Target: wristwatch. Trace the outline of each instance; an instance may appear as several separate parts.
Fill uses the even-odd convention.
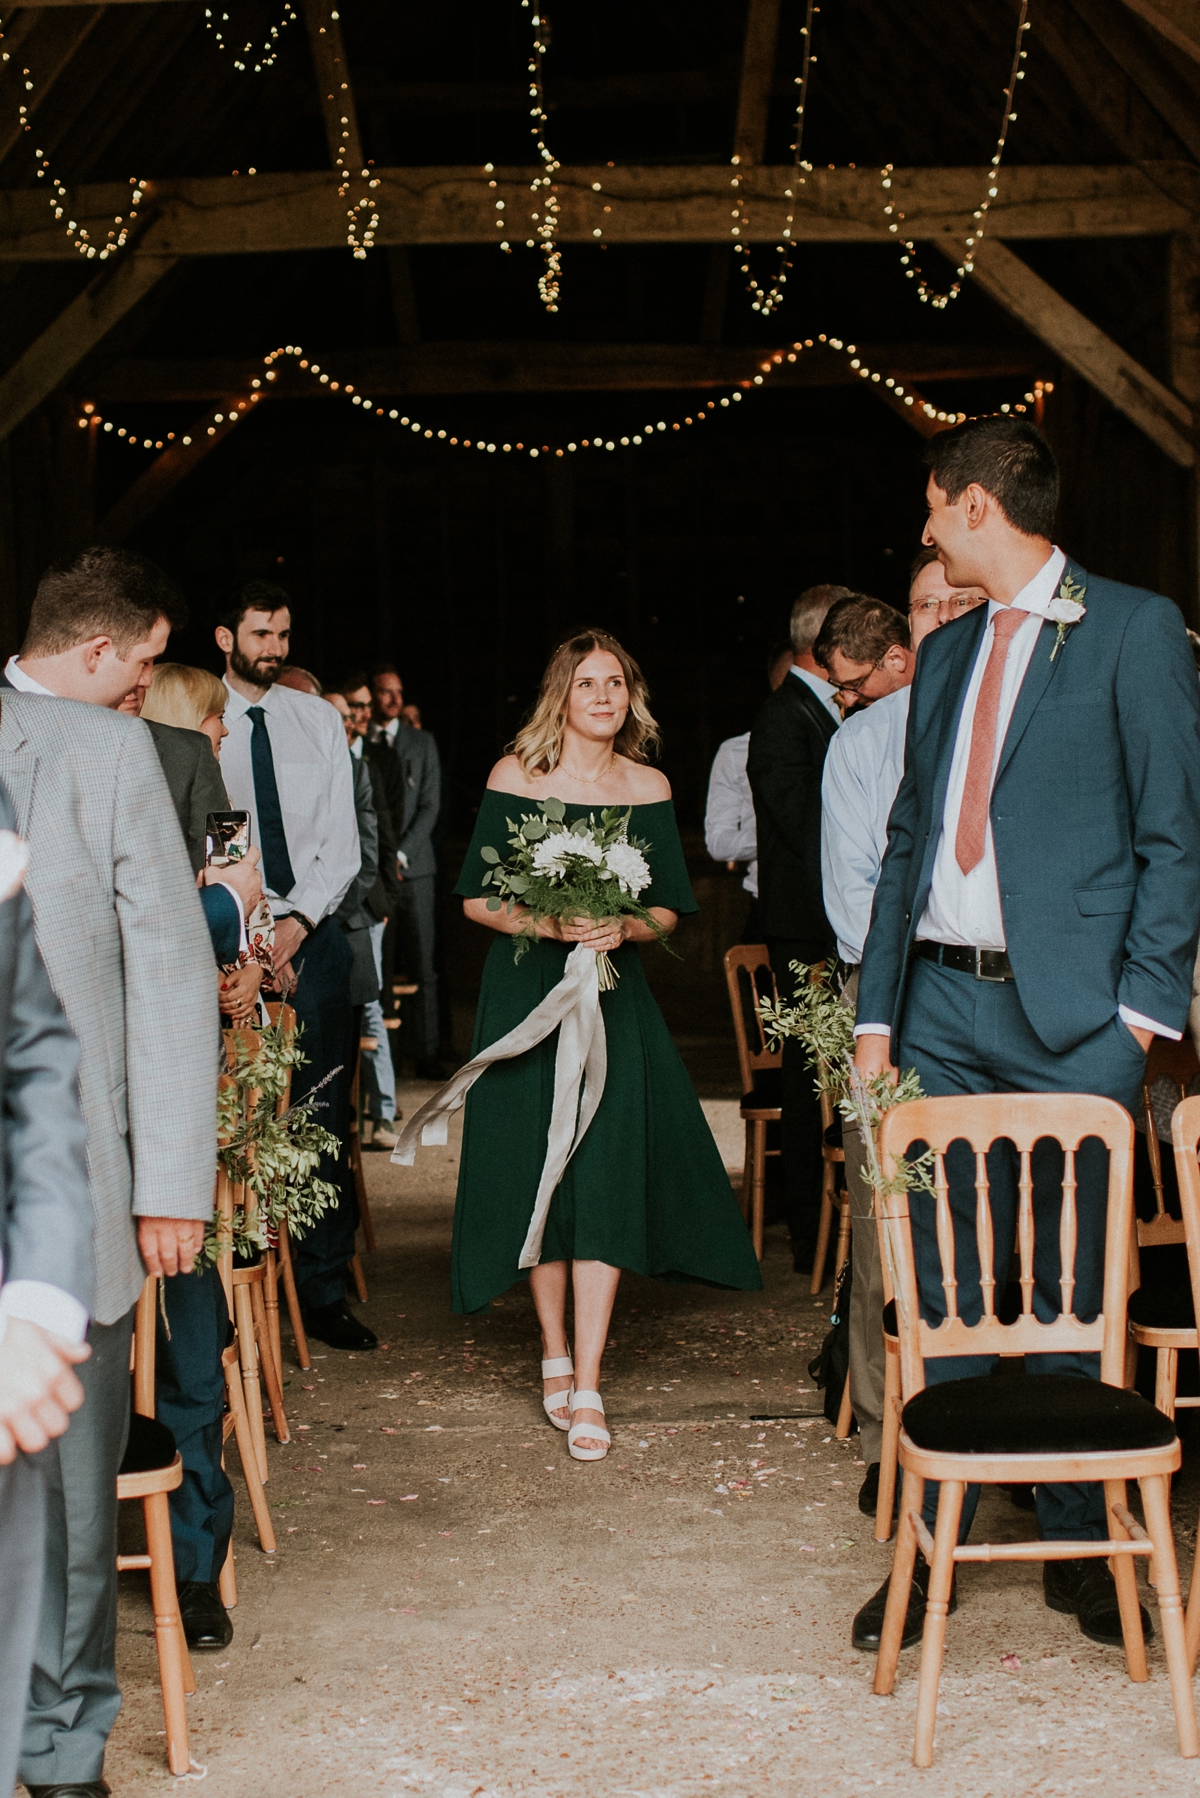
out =
[[[314,934],[317,927],[313,921],[304,914],[294,909],[289,916],[300,923],[308,935]]]

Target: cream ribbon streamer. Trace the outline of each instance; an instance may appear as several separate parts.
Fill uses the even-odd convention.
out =
[[[449,1115],[463,1106],[467,1092],[489,1065],[521,1055],[560,1028],[556,1054],[554,1091],[545,1159],[527,1235],[517,1264],[523,1269],[538,1265],[549,1204],[568,1163],[590,1126],[603,1094],[607,1070],[606,1039],[599,997],[596,952],[578,944],[566,958],[563,977],[521,1024],[472,1059],[420,1107],[405,1126],[391,1158],[393,1165],[412,1166],[418,1145],[443,1146],[447,1143]]]

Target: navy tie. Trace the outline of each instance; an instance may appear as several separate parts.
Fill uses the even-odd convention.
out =
[[[262,867],[268,888],[281,898],[286,897],[295,885],[295,877],[291,865],[277,785],[270,738],[262,706],[248,707],[248,715],[252,722],[251,756],[259,830],[261,838]]]

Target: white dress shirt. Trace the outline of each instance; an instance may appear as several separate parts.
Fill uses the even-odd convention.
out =
[[[976,703],[995,636],[991,623],[1001,605],[992,599],[988,606],[988,618],[967,689],[953,754],[927,906],[915,932],[916,939],[1004,951],[1006,944],[991,821],[987,818],[983,859],[965,875],[956,860],[956,838],[969,758]],[[992,774],[993,781],[1018,695],[1041,630],[1067,563],[1064,553],[1058,547],[1011,603],[1012,609],[1030,614],[1010,639],[1000,693]],[[1181,1033],[1120,1005],[1117,1012],[1123,1022],[1179,1041]],[[888,1025],[867,1023],[856,1026],[856,1034],[888,1034]]]
[[[322,699],[275,685],[258,701],[251,702],[232,689],[223,718],[230,733],[222,745],[221,768],[232,807],[251,812],[253,843],[262,848],[251,759],[252,722],[247,715],[252,703],[262,707],[270,739],[275,775],[294,883],[289,895],[266,888],[275,919],[299,911],[315,924],[335,912],[360,867],[361,858],[351,771],[342,719],[335,709]]]
[[[713,761],[708,788],[704,824],[706,847],[714,861],[748,863],[742,886],[754,896],[758,895],[756,825],[752,795],[746,771],[750,735],[748,731],[720,743]]]
[[[831,683],[810,671],[793,664],[788,674],[802,680],[822,703],[838,725],[841,726],[843,715],[836,702],[836,690]]]
[[[12,687],[17,690],[40,695],[54,697],[51,691],[36,681],[20,668],[17,655],[13,654],[6,663],[4,673]]]
[[[825,912],[837,936],[839,957],[849,965],[861,962],[876,886],[887,841],[887,823],[903,772],[910,688],[906,686],[850,714],[829,744],[822,779],[822,881]]]

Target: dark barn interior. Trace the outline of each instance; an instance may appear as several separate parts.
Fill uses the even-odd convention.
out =
[[[197,0],[86,7],[55,2],[4,14],[0,85],[0,633],[10,653],[45,562],[93,538],[124,541],[162,561],[185,588],[194,624],[177,652],[212,664],[211,609],[222,589],[253,574],[277,577],[294,598],[295,658],[327,676],[352,663],[395,657],[441,746],[459,821],[530,698],[548,643],[574,622],[601,621],[624,637],[649,671],[684,820],[696,824],[715,743],[748,724],[791,598],[809,582],[832,579],[899,601],[922,521],[921,433],[939,425],[889,392],[887,378],[952,415],[1023,403],[1037,380],[1053,388],[1036,403],[1065,468],[1062,543],[1089,568],[1165,591],[1198,623],[1192,403],[1200,402],[1199,53],[1178,0],[1054,0],[1035,8],[995,201],[962,296],[942,309],[921,301],[889,233],[879,169],[889,163],[926,276],[944,292],[988,180],[1019,14],[1001,0],[880,0],[814,8],[802,154],[813,166],[795,203],[793,264],[779,308],[756,313],[731,238],[731,155],[737,155],[757,279],[769,286],[787,202],[806,11],[796,0],[734,0],[556,11],[544,29],[545,140],[556,160],[563,281],[556,313],[541,304],[531,232],[530,8],[466,1],[436,9],[354,0],[340,19],[324,0],[248,0],[210,18]],[[104,259],[80,254],[71,221],[102,246],[136,179],[147,183],[126,244]],[[753,387],[767,354],[824,334],[859,349],[875,383],[821,342]],[[346,206],[363,198],[378,214],[373,246],[359,259],[347,247]],[[332,377],[329,387],[285,357],[268,385],[262,357],[290,344]],[[617,447],[553,453],[597,434]],[[515,245],[501,253],[498,195]],[[70,195],[56,221],[51,179]],[[338,156],[353,179],[339,201]]]

